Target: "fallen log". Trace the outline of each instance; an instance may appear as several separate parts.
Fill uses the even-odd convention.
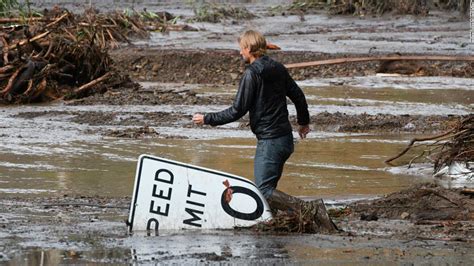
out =
[[[286,64],[285,67],[289,69],[292,68],[297,68],[315,66],[324,65],[339,64],[356,62],[375,61],[383,61],[404,60],[408,60],[421,61],[425,60],[432,61],[474,61],[474,56],[377,56],[373,57],[366,57],[344,58],[340,58],[314,61],[298,63]]]

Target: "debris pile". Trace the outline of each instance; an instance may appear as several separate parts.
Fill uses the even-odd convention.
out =
[[[114,68],[107,49],[116,48],[121,43],[128,43],[130,38],[148,38],[150,29],[167,30],[182,30],[186,28],[174,25],[175,21],[171,15],[165,12],[159,15],[151,12],[114,12],[105,14],[99,13],[92,9],[88,10],[81,15],[75,15],[65,10],[57,8],[49,11],[45,10],[42,17],[19,18],[0,18],[0,33],[2,53],[0,60],[0,103],[20,103],[43,102],[63,98],[67,99],[83,97],[98,92],[104,92],[108,88],[137,86],[130,81],[128,75],[122,75]]]
[[[281,232],[308,233],[334,233],[339,231],[339,230],[329,217],[322,198],[318,200],[307,201],[298,200],[299,207],[297,208],[276,211],[276,209],[272,208],[276,212],[272,220],[256,224],[253,228],[258,231]]]

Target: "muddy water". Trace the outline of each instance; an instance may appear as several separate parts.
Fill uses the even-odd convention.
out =
[[[74,143],[69,145],[77,154],[69,154],[61,149],[54,153],[46,155],[26,155],[2,154],[3,161],[0,165],[2,175],[0,189],[2,193],[22,193],[26,196],[39,193],[95,195],[123,196],[131,195],[133,185],[135,162],[137,156],[142,153],[150,154],[232,173],[252,179],[253,174],[253,159],[255,140],[246,138],[231,138],[215,140],[175,140],[129,141],[104,140],[94,144]],[[299,141],[296,146],[296,151],[287,165],[280,187],[294,195],[336,197],[358,195],[371,195],[395,191],[420,181],[420,177],[414,177],[402,172],[392,172],[381,161],[394,153],[392,152],[403,145],[398,141],[391,142],[379,137],[328,137]]]
[[[145,153],[232,173],[252,179],[255,139],[249,130],[237,130],[237,122],[215,129],[193,127],[184,128],[190,121],[170,121],[169,126],[156,127],[157,132],[188,139],[143,139],[139,140],[104,138],[97,133],[99,129],[122,128],[126,126],[95,126],[71,122],[71,111],[85,113],[92,111],[101,111],[105,113],[126,112],[133,116],[137,112],[178,112],[186,114],[222,109],[227,106],[203,106],[199,105],[179,106],[82,106],[44,105],[43,106],[5,107],[0,110],[0,193],[28,196],[47,193],[62,194],[125,196],[131,195],[136,160],[139,155]],[[389,167],[382,162],[402,149],[413,135],[377,135],[324,132],[312,132],[307,140],[296,140],[296,150],[286,166],[280,185],[283,190],[295,195],[308,197],[345,198],[370,197],[396,191],[416,183],[432,179],[429,165],[416,165],[411,170],[404,167]],[[367,77],[363,78],[341,78],[301,82],[313,115],[319,112],[358,114],[364,113],[464,115],[472,112],[474,93],[467,79],[446,79]],[[191,86],[199,95],[235,94],[235,87]],[[62,114],[44,113],[46,111],[64,112]],[[26,112],[39,114],[21,117]],[[380,84],[397,84],[393,88]],[[380,87],[372,86],[378,80]],[[290,107],[290,113],[294,114],[294,108]]]
[[[358,237],[334,236],[256,235],[249,231],[200,232],[160,232],[160,236],[128,235],[123,221],[127,216],[128,201],[121,201],[117,209],[88,208],[84,207],[43,208],[44,199],[56,196],[103,196],[113,198],[131,196],[137,156],[144,153],[232,173],[252,179],[255,138],[247,129],[238,129],[238,122],[214,129],[190,126],[190,120],[184,119],[153,127],[160,133],[187,139],[120,139],[101,136],[104,130],[123,129],[134,125],[100,125],[81,124],[71,121],[78,114],[87,114],[96,111],[104,113],[121,113],[118,119],[128,116],[140,116],[141,112],[176,112],[188,116],[197,111],[219,110],[226,107],[195,105],[75,106],[51,105],[0,107],[0,193],[2,197],[0,219],[0,261],[9,261],[10,265],[80,263],[105,263],[124,264],[163,261],[178,263],[229,261],[237,263],[324,263],[356,265],[419,262],[427,262],[454,264],[473,260],[468,243],[417,240],[373,239],[370,235],[390,237],[392,231],[409,232],[412,225],[404,221],[391,224],[386,221],[371,222],[372,232],[360,232]],[[433,181],[431,165],[415,164],[410,170],[405,166],[391,167],[382,162],[403,148],[414,135],[398,134],[355,134],[313,131],[306,140],[296,140],[295,152],[286,165],[279,187],[288,193],[306,198],[324,197],[326,203],[338,205],[361,198],[371,198],[402,189],[419,182]],[[308,98],[312,116],[320,112],[358,114],[364,113],[411,114],[463,114],[472,113],[474,95],[470,81],[462,79],[435,80],[384,78],[385,85],[379,77],[317,80],[300,82]],[[233,95],[236,87],[189,86],[200,95]],[[448,181],[447,185],[473,186],[471,181],[462,182]]]

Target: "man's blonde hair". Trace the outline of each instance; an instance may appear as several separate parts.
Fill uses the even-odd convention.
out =
[[[251,54],[256,57],[258,57],[263,56],[266,52],[266,46],[267,46],[265,38],[262,34],[256,31],[252,30],[249,30],[245,32],[238,38],[238,41],[241,47],[250,49],[250,54]]]

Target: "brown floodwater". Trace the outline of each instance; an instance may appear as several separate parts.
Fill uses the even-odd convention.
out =
[[[224,261],[243,264],[254,263],[311,263],[346,265],[429,263],[456,264],[473,260],[470,243],[410,239],[402,241],[389,236],[395,232],[404,232],[413,226],[407,221],[398,221],[392,224],[388,221],[370,222],[371,232],[356,232],[358,236],[291,235],[257,234],[251,231],[190,231],[160,232],[160,236],[148,236],[137,232],[129,236],[123,221],[127,216],[128,202],[116,210],[79,207],[45,209],[43,200],[57,196],[103,196],[113,198],[131,197],[137,159],[140,154],[148,154],[231,173],[253,180],[253,162],[256,140],[249,130],[237,129],[238,123],[216,128],[201,128],[190,125],[191,121],[170,121],[169,125],[153,127],[159,132],[179,138],[132,139],[104,137],[100,134],[106,130],[126,129],[131,126],[117,125],[92,125],[72,122],[75,113],[88,114],[88,112],[120,113],[119,119],[129,116],[139,117],[142,112],[178,112],[189,116],[193,113],[221,109],[226,106],[181,105],[87,106],[70,106],[58,104],[0,107],[0,193],[2,197],[0,220],[0,261],[12,265],[83,264],[111,263],[116,264],[167,262],[176,264]],[[416,163],[408,168],[406,159],[398,160],[399,166],[387,166],[383,161],[401,151],[415,135],[377,133],[342,133],[313,131],[306,140],[295,139],[295,152],[286,164],[279,188],[293,195],[309,199],[322,197],[329,206],[340,206],[357,199],[378,197],[425,181],[442,181],[432,177],[432,165]],[[466,80],[451,79],[452,83],[434,79],[429,83],[422,80],[396,81],[398,87],[372,86],[373,76],[366,80],[326,80],[324,84],[308,81],[302,85],[307,96],[312,116],[320,112],[356,114],[365,113],[439,115],[472,113],[472,88],[466,84]],[[235,87],[193,86],[189,87],[201,94],[235,94]],[[441,182],[449,186],[472,186],[472,180]],[[18,207],[18,198],[23,201]]]
[[[106,113],[123,112],[139,117],[138,112],[180,112],[187,115],[208,110],[220,110],[226,106],[172,105],[142,106],[66,106],[58,104],[0,108],[0,193],[7,195],[33,196],[40,194],[106,195],[114,197],[130,196],[132,192],[136,160],[140,154],[148,154],[222,171],[253,179],[253,158],[256,140],[249,130],[237,130],[237,123],[215,129],[182,127],[191,121],[170,121],[169,126],[154,127],[158,132],[187,139],[119,139],[100,136],[98,132],[102,130],[127,128],[127,126],[89,125],[73,123],[68,111],[85,113],[93,111]],[[306,140],[295,139],[295,151],[286,165],[279,187],[290,194],[305,197],[322,197],[328,199],[349,199],[378,196],[405,188],[416,183],[433,180],[431,166],[426,164],[415,164],[410,169],[405,166],[394,167],[383,164],[384,160],[398,153],[413,136],[405,134],[355,134],[313,131]],[[358,114],[364,113],[453,115],[472,113],[474,93],[468,79],[450,78],[429,78],[373,77],[335,78],[300,82],[306,94],[312,115],[320,112]],[[236,86],[179,85],[185,89],[189,88],[202,95],[234,95]],[[23,113],[39,114],[21,117]],[[154,83],[145,83],[144,86],[152,87]],[[294,108],[289,106],[290,113],[294,113]],[[394,87],[387,87],[390,82]]]
[[[30,195],[39,193],[58,194],[103,195],[120,197],[131,195],[134,179],[136,160],[140,154],[148,154],[227,172],[248,178],[253,180],[253,157],[255,150],[255,140],[248,138],[225,138],[208,140],[177,140],[165,139],[118,141],[114,139],[104,139],[96,143],[71,143],[67,145],[74,150],[80,150],[75,154],[68,153],[65,147],[50,145],[50,149],[60,149],[57,153],[44,155],[24,154],[2,154],[0,192],[5,193]],[[280,184],[281,189],[293,195],[311,197],[340,198],[380,195],[398,190],[429,179],[429,175],[411,175],[402,168],[389,167],[382,162],[406,145],[402,140],[408,136],[393,140],[393,135],[388,139],[381,136],[346,136],[314,138],[296,141],[295,152],[287,163]],[[311,134],[318,135],[318,131]]]

